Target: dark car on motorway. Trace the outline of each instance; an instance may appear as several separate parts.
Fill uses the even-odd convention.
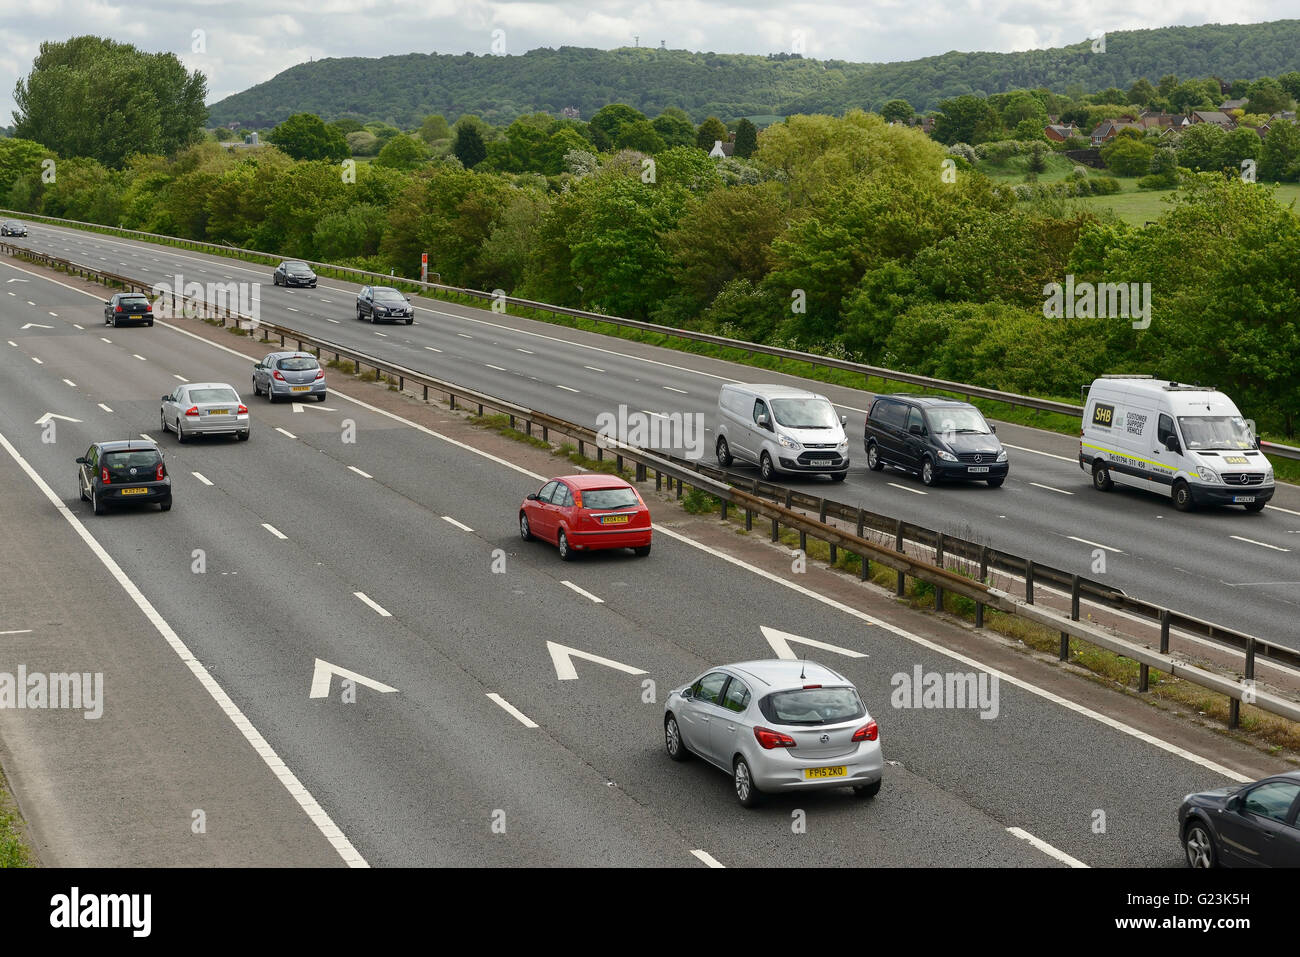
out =
[[[876,472],[888,465],[918,474],[923,484],[931,486],[942,480],[981,480],[996,488],[1003,484],[1009,471],[1007,453],[978,409],[970,404],[946,398],[907,394],[877,396],[868,410],[864,431],[864,445],[869,467]]]
[[[1290,771],[1249,784],[1235,785],[1187,795],[1178,810],[1180,834],[1187,862],[1192,868],[1235,867],[1300,867],[1300,771]]]
[[[408,299],[399,291],[393,288],[384,286],[367,286],[362,288],[357,298],[356,309],[356,319],[361,320],[368,318],[373,323],[380,319],[398,321],[405,321],[407,325],[413,323],[413,309]]]
[[[327,390],[325,373],[315,356],[307,352],[272,352],[254,366],[252,380],[254,395],[266,394],[269,402],[273,402],[282,397],[301,399],[312,397],[321,402],[325,401]]]
[[[120,324],[129,323],[144,324],[152,327],[154,320],[151,301],[142,293],[117,293],[104,303],[104,323],[115,327]]]
[[[0,236],[20,236],[24,237],[28,236],[28,231],[26,225],[16,220],[7,220],[0,224]]]
[[[170,511],[172,504],[171,480],[167,473],[162,454],[155,442],[138,440],[99,442],[92,444],[84,455],[77,458],[79,494],[82,501],[89,500],[96,515],[103,515],[108,506],[150,504],[159,504],[162,511]]]
[[[295,286],[313,288],[317,286],[317,276],[306,262],[295,260],[285,260],[278,265],[273,273],[273,284],[277,286],[283,285],[287,287]]]

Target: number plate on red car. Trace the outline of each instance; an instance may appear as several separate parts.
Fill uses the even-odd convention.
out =
[[[624,514],[622,515],[608,515],[599,517],[601,524],[627,524],[630,519],[629,515]]]

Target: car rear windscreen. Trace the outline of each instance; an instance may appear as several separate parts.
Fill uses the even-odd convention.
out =
[[[852,720],[863,716],[866,712],[857,693],[852,687],[827,687],[829,688],[799,689],[773,693],[760,700],[760,710],[769,721],[789,725],[820,725]]]
[[[156,468],[160,461],[159,453],[155,450],[125,450],[106,452],[104,458],[104,465],[112,471],[122,471],[130,468],[145,469],[151,469]]]
[[[589,510],[610,509],[618,509],[639,506],[634,490],[627,488],[607,488],[605,489],[588,489],[582,491],[583,506]]]
[[[237,393],[230,389],[191,389],[188,394],[191,401],[196,403],[225,402],[234,404],[239,402]]]
[[[149,301],[147,297],[142,294],[132,294],[119,297],[119,303],[126,304],[146,303]]]
[[[313,357],[293,357],[280,360],[277,364],[277,368],[284,371],[308,371],[318,368],[318,363]]]

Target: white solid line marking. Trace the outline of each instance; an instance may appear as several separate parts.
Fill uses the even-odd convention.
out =
[[[1280,511],[1292,515],[1300,515],[1300,512],[1282,507],[1269,504],[1265,506],[1268,509]]]
[[[65,378],[61,380],[71,387],[76,387],[76,383],[71,380]]]
[[[1047,855],[1073,868],[1086,868],[1090,866],[1082,862],[1018,827],[1007,827],[1007,832],[1020,839],[1028,842]]]
[[[569,588],[575,592],[587,598],[595,603],[604,603],[603,599],[587,591],[568,580],[562,580],[561,584]]]
[[[443,520],[465,532],[473,532],[474,530],[468,526],[449,516],[442,516]]]
[[[1026,447],[1022,447],[1003,442],[1001,444],[1005,447],[1020,451],[1027,452],[1077,464],[1079,459],[1060,455]]]
[[[147,361],[148,360],[144,357],[138,354],[133,354],[133,356],[139,360],[143,361]]]
[[[105,337],[100,337],[103,342],[111,344],[111,340]]]
[[[295,435],[280,427],[275,427],[275,431],[276,431],[287,437],[291,439],[297,439],[296,435]]]
[[[53,506],[64,517],[214,700],[343,859],[351,867],[364,868],[370,866],[312,795],[269,744],[125,572],[73,514],[69,508],[1,433],[0,444],[20,466]]]
[[[40,358],[33,356],[31,360],[37,364],[43,364],[43,362]]]
[[[287,540],[287,536],[271,525],[267,523],[262,523],[261,527],[262,527],[279,539],[283,540]]]
[[[466,334],[462,333],[457,333],[458,336],[461,337],[469,339],[475,338],[471,335]]]
[[[32,633],[32,629],[23,629],[19,630],[0,631],[0,636],[8,635],[27,634]]]
[[[521,348],[516,348],[515,351],[522,353],[531,355],[535,354],[533,351]]]
[[[493,701],[527,728],[536,728],[539,726],[507,701],[498,693],[487,693],[486,696]]]
[[[1122,550],[1075,536],[1071,535],[1066,537],[1072,540],[1101,549],[1119,554],[1123,554]]]
[[[383,617],[393,617],[389,612],[362,592],[353,592],[354,596],[358,598],[367,605]]]
[[[1029,484],[1043,489],[1066,495],[1073,495],[1074,493],[1069,491],[1056,488],[1036,482],[1030,482]]]
[[[192,475],[205,485],[208,486],[213,486],[213,482],[197,471],[192,471]]]
[[[178,374],[173,374],[173,378],[174,378],[182,382],[189,382],[190,380]]]
[[[588,370],[593,371],[604,374],[605,370],[600,368],[594,367],[588,365],[583,367]]]
[[[1229,537],[1236,540],[1274,550],[1289,553],[1290,549],[1251,539],[1236,535],[1230,535]]]
[[[442,350],[429,346],[425,346],[424,348],[429,351],[432,351],[436,353],[441,353]]]
[[[376,331],[373,333],[377,336],[384,337],[388,337],[387,334],[380,332]]]
[[[373,479],[372,475],[354,466],[348,465],[348,469],[354,472],[364,478],[369,479]]]
[[[110,407],[103,403],[98,403],[99,408],[100,408],[107,413],[111,413],[114,411]]]
[[[893,482],[889,482],[886,484],[898,489],[920,495],[927,495],[928,492]]]
[[[666,386],[662,386],[666,390],[671,391],[682,394],[690,394],[685,390],[683,390],[672,387]]]
[[[716,869],[724,869],[724,866],[709,854],[701,849],[694,849],[690,853],[709,867]]]
[[[498,371],[509,371],[504,368],[499,366],[484,363],[486,367]]]
[[[340,321],[338,320],[326,317],[326,321],[335,324],[340,324]]]
[[[580,390],[563,385],[557,384],[558,388],[575,393],[579,393]]]

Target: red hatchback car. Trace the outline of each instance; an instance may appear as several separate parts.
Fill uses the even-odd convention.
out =
[[[547,482],[539,492],[528,495],[521,505],[519,517],[520,537],[526,541],[536,538],[555,543],[563,560],[572,560],[576,552],[618,548],[632,548],[638,557],[650,554],[652,529],[649,511],[636,489],[623,479],[600,472],[559,477]]]

